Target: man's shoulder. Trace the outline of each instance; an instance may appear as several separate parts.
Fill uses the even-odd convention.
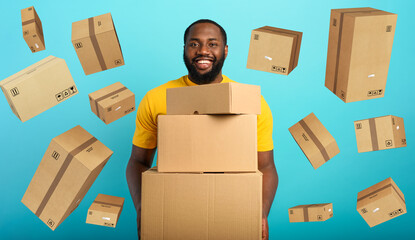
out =
[[[163,84],[148,91],[147,94],[148,97],[162,96],[166,94],[166,89],[171,88],[182,87],[186,86],[184,83],[183,78],[184,76],[177,79],[169,81]]]

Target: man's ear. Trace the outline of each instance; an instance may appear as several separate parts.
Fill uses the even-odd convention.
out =
[[[228,54],[228,45],[226,45],[224,50],[225,52],[225,60]]]

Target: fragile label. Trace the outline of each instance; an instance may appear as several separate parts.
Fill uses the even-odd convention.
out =
[[[72,86],[67,89],[63,90],[63,91],[56,94],[55,97],[56,98],[58,102],[63,100],[63,99],[67,98],[76,93],[77,93],[77,90],[75,86],[76,85]]]
[[[367,94],[368,97],[376,96],[384,94],[383,93],[383,89],[380,89],[376,90],[369,90]]]
[[[389,212],[389,216],[392,218],[397,216],[403,213],[403,210],[401,209],[399,209],[394,211],[390,213]]]
[[[283,73],[287,73],[286,72],[287,69],[284,67],[272,65],[272,66],[271,70],[274,71]]]
[[[17,87],[14,88],[10,90],[10,91],[13,97],[14,97],[18,95],[19,95],[19,91]]]

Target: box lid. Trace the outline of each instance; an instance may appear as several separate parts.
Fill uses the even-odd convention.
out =
[[[91,34],[96,35],[110,31],[115,31],[115,30],[112,19],[111,13],[108,13],[101,15],[82,20],[75,22],[72,23],[72,41],[78,40],[84,38],[89,38]]]

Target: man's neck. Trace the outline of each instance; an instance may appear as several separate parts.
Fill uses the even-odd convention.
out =
[[[210,84],[217,83],[221,83],[223,79],[222,72],[221,70],[219,73],[212,82],[208,83]],[[192,82],[198,85],[201,85],[192,80],[189,74],[188,75],[188,79]]]

